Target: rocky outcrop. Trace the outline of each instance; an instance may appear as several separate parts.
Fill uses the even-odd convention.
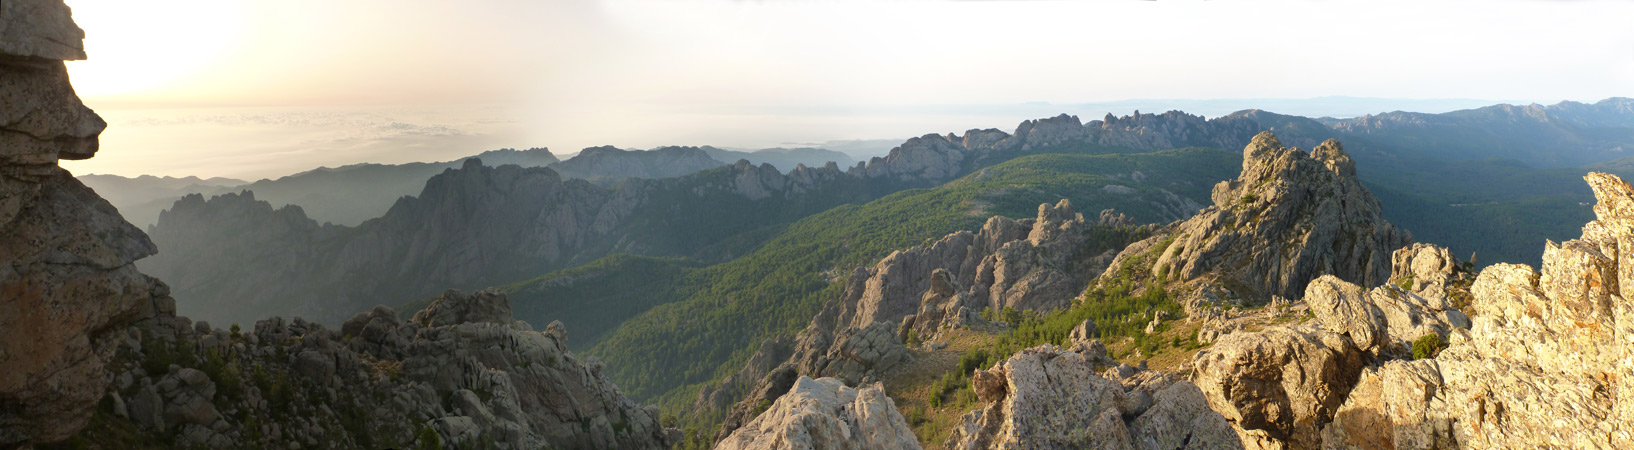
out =
[[[73,24],[68,7],[59,1],[25,0],[0,3],[0,92],[0,237],[0,335],[0,447],[8,448],[63,440],[86,424],[110,380],[104,373],[125,324],[136,316],[172,307],[165,285],[138,272],[131,262],[154,253],[154,245],[141,231],[124,222],[113,208],[56,164],[61,159],[84,159],[94,156],[105,122],[80,102],[69,83],[63,60],[84,59],[81,30]]]
[[[1431,244],[1416,243],[1396,251],[1392,256],[1392,265],[1393,283],[1400,285],[1403,289],[1424,294],[1428,296],[1444,297],[1467,294],[1467,286],[1461,286],[1474,278],[1467,272],[1466,263],[1459,260],[1447,248]]]
[[[1347,335],[1359,349],[1381,356],[1393,358],[1412,358],[1412,341],[1428,335],[1444,337],[1456,329],[1467,329],[1471,325],[1469,317],[1452,305],[1445,295],[1421,295],[1395,285],[1384,285],[1369,291],[1326,274],[1310,284],[1304,297],[1318,323],[1326,330]]]
[[[607,182],[616,182],[629,178],[659,179],[685,175],[728,164],[711,158],[706,151],[697,147],[665,147],[647,151],[619,149],[611,146],[584,148],[579,154],[566,160],[551,164],[550,168],[565,177],[578,178]]]
[[[0,90],[0,148],[0,165],[6,173],[46,177],[57,170],[56,163],[59,159],[84,159],[92,157],[97,150],[97,137],[106,126],[104,121],[81,103],[70,84],[63,61],[85,59],[82,43],[84,33],[73,23],[69,8],[60,1],[42,0],[20,0],[0,5],[0,73],[6,81]],[[16,211],[15,201],[0,206],[0,220]],[[3,192],[8,196],[19,195],[21,187],[8,185]]]
[[[1223,415],[1240,437],[1245,448],[1314,448],[1321,443],[1319,432],[1343,402],[1362,371],[1364,360],[1361,352],[1346,336],[1308,326],[1277,327],[1254,333],[1234,333],[1226,336],[1195,356],[1193,380],[1202,391],[1212,409]]]
[[[1061,350],[1049,344],[1021,351],[985,370],[976,370],[971,383],[984,408],[965,415],[948,445],[950,449],[1092,448],[1123,449],[1187,448],[1194,449],[1242,448],[1223,416],[1212,411],[1197,386],[1164,373],[1124,367],[1108,369],[1100,375],[1105,355],[1085,354],[1084,350]]]
[[[859,388],[848,387],[843,381],[832,378],[813,379],[801,375],[784,395],[780,396],[766,411],[719,442],[714,448],[721,450],[750,449],[920,449],[917,439],[879,383]]]
[[[777,393],[772,387],[792,373],[841,379],[851,384],[862,383],[911,362],[911,354],[904,345],[910,333],[924,341],[934,340],[942,330],[974,326],[989,327],[978,315],[984,308],[1050,310],[1064,308],[1107,263],[1119,242],[1098,242],[1109,248],[1085,248],[1094,232],[1109,233],[1111,241],[1145,232],[1145,228],[1089,222],[1064,199],[1056,204],[1040,204],[1036,218],[1019,221],[999,216],[991,217],[979,231],[954,233],[928,244],[895,252],[871,267],[857,269],[849,278],[841,298],[827,305],[788,346],[763,346],[753,361],[769,361],[768,353],[784,355],[780,370],[763,365],[744,368],[730,383],[704,389],[694,407],[714,407],[731,392]],[[753,405],[768,398],[752,395],[737,402],[717,438],[725,437],[752,414]],[[1129,220],[1120,214],[1105,212],[1100,217],[1122,225]],[[744,389],[752,379],[757,387]]]
[[[274,318],[256,323],[253,330],[223,330],[164,313],[141,321],[120,338],[114,384],[106,394],[117,407],[97,411],[100,420],[74,438],[77,445],[99,448],[120,448],[132,438],[194,448],[244,448],[276,443],[345,448],[373,448],[418,446],[526,448],[666,448],[674,438],[658,424],[657,410],[632,403],[600,372],[599,362],[581,360],[565,349],[565,330],[534,331],[527,323],[514,320],[505,296],[492,290],[466,294],[450,290],[406,322],[385,306],[355,316],[336,331],[301,319]],[[136,430],[137,437],[109,430]]]
[[[1389,281],[1393,251],[1410,243],[1410,236],[1382,219],[1378,200],[1356,178],[1354,163],[1337,142],[1329,140],[1308,153],[1296,148],[1286,148],[1268,131],[1257,136],[1245,149],[1242,175],[1214,186],[1213,205],[1192,218],[1168,227],[1150,240],[1166,245],[1136,245],[1120,254],[1107,274],[1122,274],[1128,269],[1164,280],[1188,282],[1205,277],[1240,298],[1263,302],[1275,296],[1297,299],[1311,280],[1326,273],[1363,286],[1375,286]]]
[[[1450,346],[1430,360],[1389,363],[1366,374],[1323,435],[1327,448],[1627,448],[1634,442],[1634,368],[1630,336],[1634,336],[1634,307],[1623,287],[1631,285],[1630,246],[1634,246],[1634,188],[1612,174],[1592,173],[1585,177],[1597,197],[1596,220],[1584,226],[1582,238],[1546,246],[1540,271],[1524,265],[1498,264],[1483,270],[1472,287],[1472,327],[1449,332]]]

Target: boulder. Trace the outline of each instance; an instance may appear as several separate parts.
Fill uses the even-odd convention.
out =
[[[974,372],[971,386],[985,406],[964,416],[948,446],[954,449],[1075,448],[1133,449],[1138,448],[1242,448],[1223,416],[1211,410],[1197,386],[1161,373],[1131,369],[1127,377],[1107,378],[1095,372],[1100,364],[1094,357],[1046,345],[1021,351],[987,369]]]
[[[840,380],[832,378],[814,379],[802,376],[761,415],[733,432],[715,446],[716,450],[762,449],[921,449],[917,439],[879,383],[852,389]]]
[[[1444,340],[1455,329],[1467,329],[1470,325],[1469,317],[1451,305],[1446,297],[1420,294],[1408,291],[1396,285],[1383,285],[1366,292],[1360,287],[1331,276],[1325,276],[1315,280],[1309,285],[1304,299],[1319,324],[1329,331],[1347,335],[1359,349],[1384,357],[1410,358],[1412,341],[1433,334]]]
[[[1193,360],[1193,379],[1206,397],[1211,408],[1231,423],[1247,448],[1312,448],[1321,444],[1319,432],[1331,419],[1357,381],[1364,366],[1361,352],[1346,336],[1310,326],[1281,326],[1254,333],[1234,333],[1221,338],[1213,346],[1198,353]]]

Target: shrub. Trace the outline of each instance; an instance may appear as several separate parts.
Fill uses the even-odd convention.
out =
[[[1433,333],[1423,336],[1412,343],[1413,359],[1423,359],[1434,358],[1439,352],[1447,347],[1447,345],[1438,334]]]
[[[973,348],[966,351],[959,361],[959,370],[962,376],[970,376],[974,370],[988,365],[990,358],[989,352],[983,348]]]

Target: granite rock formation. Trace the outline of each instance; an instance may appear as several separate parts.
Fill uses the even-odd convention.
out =
[[[979,314],[984,309],[1014,308],[1046,311],[1065,307],[1109,261],[1119,242],[1102,243],[1110,248],[1086,248],[1092,233],[1116,229],[1130,236],[1145,232],[1145,227],[1127,227],[1127,217],[1109,212],[1101,214],[1110,224],[1089,222],[1064,199],[1056,204],[1040,204],[1036,218],[1019,221],[999,216],[991,217],[978,232],[956,232],[934,242],[891,253],[872,267],[860,268],[849,277],[843,296],[827,305],[792,341],[765,344],[752,360],[764,363],[750,365],[720,385],[702,390],[694,408],[722,408],[732,392],[779,393],[767,387],[786,382],[789,373],[838,378],[854,386],[912,361],[904,337],[911,332],[929,342],[945,329],[985,325]],[[735,404],[717,438],[724,437],[753,416],[755,404],[769,398],[753,394]]]
[[[139,230],[123,221],[115,209],[57,165],[59,159],[84,159],[94,156],[105,122],[80,102],[69,82],[63,60],[86,58],[80,43],[84,34],[73,22],[68,7],[59,1],[23,0],[0,3],[0,151],[0,237],[0,318],[0,448],[60,441],[85,426],[109,382],[105,369],[125,324],[134,317],[171,307],[165,284],[139,273],[131,262],[154,253],[154,244]]]
[[[1634,246],[1634,187],[1613,175],[1592,173],[1585,177],[1599,201],[1594,209],[1597,219],[1585,225],[1580,239],[1547,244],[1540,270],[1521,265],[1501,264],[1485,268],[1472,285],[1471,327],[1448,332],[1449,346],[1433,359],[1391,362],[1367,372],[1324,433],[1325,448],[1626,448],[1634,445],[1634,369],[1630,337],[1634,335],[1634,305],[1627,300],[1634,266],[1627,250]]]
[[[1103,376],[1104,356],[1078,349],[1063,350],[1048,344],[1020,351],[986,370],[976,370],[971,383],[983,407],[964,416],[947,448],[954,449],[1035,449],[1058,448],[1148,449],[1210,449],[1241,448],[1236,435],[1221,415],[1211,409],[1196,385],[1165,373],[1129,368],[1107,368]]]
[[[1263,303],[1275,296],[1297,299],[1311,280],[1326,273],[1369,287],[1389,282],[1393,251],[1410,243],[1410,236],[1382,219],[1379,201],[1357,180],[1354,163],[1337,141],[1328,140],[1309,153],[1296,148],[1286,148],[1269,132],[1259,134],[1244,150],[1243,172],[1237,179],[1221,182],[1213,188],[1213,205],[1191,218],[1167,227],[1143,245],[1132,246],[1119,255],[1107,274],[1122,274],[1127,268],[1165,280],[1188,282],[1205,278],[1239,298]],[[1155,249],[1157,243],[1168,244]]]
[[[801,375],[767,410],[720,441],[714,448],[721,450],[756,449],[804,450],[809,449],[920,449],[916,438],[879,383],[854,389],[835,378],[812,379]]]

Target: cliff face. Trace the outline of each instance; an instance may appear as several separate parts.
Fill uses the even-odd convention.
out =
[[[0,3],[0,143],[0,237],[0,318],[0,448],[61,440],[85,425],[109,381],[104,369],[127,320],[139,315],[170,307],[165,285],[138,272],[131,262],[154,253],[155,247],[141,231],[123,221],[112,207],[56,165],[59,159],[84,159],[94,156],[105,123],[79,101],[71,86],[62,60],[85,58],[80,45],[84,33],[72,22],[68,8],[58,1],[26,0]]]

